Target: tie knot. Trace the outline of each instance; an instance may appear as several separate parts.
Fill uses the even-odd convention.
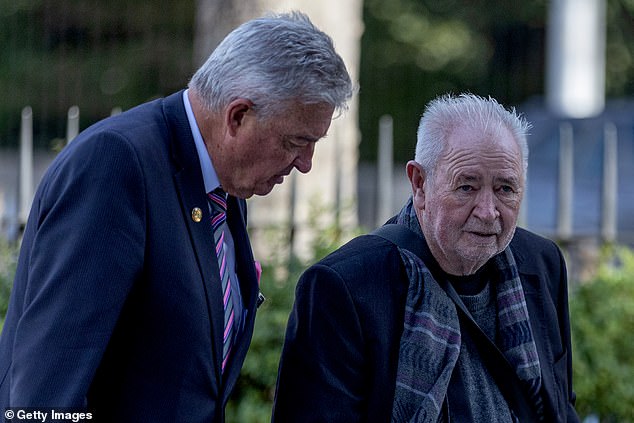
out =
[[[226,213],[227,207],[227,193],[219,187],[212,191],[213,192],[208,193],[208,197],[213,208],[220,212]]]

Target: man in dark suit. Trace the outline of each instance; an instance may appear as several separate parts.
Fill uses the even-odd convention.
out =
[[[263,17],[243,24],[227,36],[192,78],[188,89],[99,122],[82,133],[56,157],[39,186],[26,227],[9,308],[0,341],[0,410],[28,408],[44,412],[69,410],[90,412],[92,420],[118,422],[224,422],[224,407],[237,378],[251,339],[258,296],[258,277],[246,229],[246,197],[266,194],[296,167],[303,174],[310,170],[315,143],[325,136],[335,110],[344,110],[353,90],[348,73],[330,38],[318,29],[301,12]]]
[[[526,122],[513,111],[506,110],[494,100],[471,95],[439,97],[428,105],[420,121],[415,160],[406,164],[413,195],[391,223],[369,235],[358,237],[307,270],[299,281],[282,354],[273,417],[274,422],[534,422],[577,422],[572,387],[566,267],[561,252],[553,242],[516,227],[525,181],[527,161]]]

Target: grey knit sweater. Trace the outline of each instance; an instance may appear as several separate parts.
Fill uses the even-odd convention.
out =
[[[451,422],[474,422],[509,423],[513,421],[507,403],[491,375],[483,364],[468,328],[461,322],[460,327],[462,338],[462,342],[458,359],[452,375],[447,393],[449,404]],[[490,339],[495,340],[497,325],[497,316],[495,296],[495,287],[489,282],[486,272],[481,272],[469,277],[451,278],[455,289],[478,325]],[[481,287],[485,286],[473,295],[467,287]]]

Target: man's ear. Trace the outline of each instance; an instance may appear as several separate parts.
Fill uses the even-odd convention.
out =
[[[242,98],[238,98],[229,103],[229,104],[225,109],[224,117],[226,126],[230,135],[235,136],[240,127],[244,126],[247,114],[253,114],[253,104],[250,100]]]
[[[410,181],[412,189],[413,203],[416,209],[424,210],[425,201],[425,190],[426,172],[419,163],[411,159],[406,166],[407,175]]]

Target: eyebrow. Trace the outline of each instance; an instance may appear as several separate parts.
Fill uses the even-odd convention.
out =
[[[458,175],[454,180],[457,182],[470,182],[479,181],[481,178],[477,176],[468,174],[461,174],[463,175]]]
[[[470,174],[463,174],[458,176],[454,179],[456,183],[471,182],[479,182],[482,178],[478,176]],[[513,186],[519,186],[520,182],[520,179],[515,177],[497,177],[493,180],[497,183],[500,183]]]

